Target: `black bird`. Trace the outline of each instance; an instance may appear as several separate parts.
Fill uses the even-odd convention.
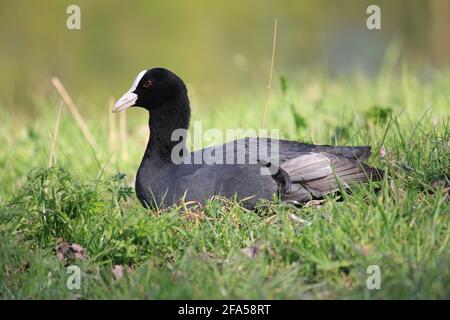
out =
[[[128,92],[119,99],[113,108],[113,112],[119,112],[133,106],[143,107],[150,112],[150,138],[137,174],[135,186],[137,197],[145,207],[166,207],[183,201],[193,201],[203,204],[213,196],[234,197],[241,201],[246,208],[253,208],[258,199],[272,199],[276,196],[283,201],[300,204],[349,187],[353,184],[382,179],[382,172],[363,163],[371,154],[371,147],[334,146],[306,144],[292,141],[258,138],[247,138],[230,142],[226,144],[192,152],[187,151],[185,130],[189,129],[190,109],[187,89],[183,81],[171,71],[163,68],[153,68],[139,73]],[[172,133],[180,131],[173,138]],[[271,152],[260,152],[267,149]],[[216,161],[205,161],[212,158]]]

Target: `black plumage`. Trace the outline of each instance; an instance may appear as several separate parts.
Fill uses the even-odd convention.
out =
[[[182,80],[168,69],[154,68],[140,73],[129,91],[115,104],[114,111],[121,111],[132,106],[140,106],[150,111],[150,138],[136,177],[136,195],[144,206],[167,207],[182,200],[202,203],[216,195],[243,200],[243,205],[251,209],[259,199],[272,199],[275,194],[284,202],[302,203],[348,187],[355,183],[361,183],[382,178],[382,171],[371,167],[363,163],[371,154],[370,147],[342,147],[307,144],[291,141],[260,138],[247,138],[230,142],[226,144],[189,153],[183,144],[186,136],[181,136],[173,142],[172,133],[177,129],[187,129],[189,125],[190,113],[189,101],[186,87]],[[258,149],[264,146],[269,150],[275,142],[278,146],[278,159],[275,160],[269,152],[266,157],[261,157]],[[175,164],[171,157],[175,147],[186,161]],[[204,163],[196,164],[195,159],[204,159],[213,154],[217,163]],[[261,168],[271,168],[272,175],[261,174]],[[244,154],[247,161],[243,164],[236,164]]]

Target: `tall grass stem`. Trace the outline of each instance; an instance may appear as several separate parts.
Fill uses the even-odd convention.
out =
[[[58,134],[63,107],[62,101],[60,101],[57,115],[56,122],[52,139],[51,152],[50,154],[48,166],[51,167],[51,166],[56,164],[56,155],[55,151]]]
[[[93,150],[96,150],[96,144],[95,140],[79,111],[77,107],[70,96],[65,88],[59,79],[54,76],[51,81],[53,85],[56,89],[62,98],[67,107],[74,117],[80,129]]]
[[[273,69],[275,57],[276,48],[277,30],[277,19],[275,19],[274,24],[273,40],[272,47],[272,54],[270,68],[269,77],[266,94],[264,108],[262,127],[265,128],[266,124],[266,116],[268,109],[269,105],[269,101],[271,89],[272,81]]]

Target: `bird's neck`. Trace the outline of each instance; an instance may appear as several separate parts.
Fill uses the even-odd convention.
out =
[[[185,97],[172,102],[169,104],[155,108],[151,111],[149,121],[150,135],[147,147],[145,152],[144,159],[146,158],[153,161],[166,163],[173,162],[171,158],[173,149],[177,146],[177,150],[186,150],[186,138],[187,130],[189,126],[190,114],[189,99]]]

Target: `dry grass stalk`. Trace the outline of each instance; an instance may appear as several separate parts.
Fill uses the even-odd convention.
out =
[[[54,86],[62,98],[67,107],[74,117],[80,129],[88,142],[95,151],[96,148],[96,143],[94,138],[90,132],[84,120],[78,110],[72,99],[61,82],[58,78],[54,77],[51,81]]]
[[[51,166],[56,164],[56,155],[55,151],[57,138],[60,124],[60,121],[62,114],[63,107],[62,102],[60,102],[55,126],[53,135],[52,139],[52,143],[50,156],[49,158],[48,167],[52,167]]]
[[[108,109],[109,129],[109,149],[111,157],[111,162],[114,163],[116,162],[116,131],[115,116],[116,114],[112,112],[112,109],[114,105],[114,97],[110,97],[109,102]]]
[[[266,115],[268,110],[269,104],[269,100],[271,89],[272,82],[273,68],[274,64],[276,47],[277,29],[277,21],[275,18],[274,27],[273,38],[272,51],[272,55],[270,68],[268,84],[266,93],[264,109],[262,127],[265,128],[266,122]]]

